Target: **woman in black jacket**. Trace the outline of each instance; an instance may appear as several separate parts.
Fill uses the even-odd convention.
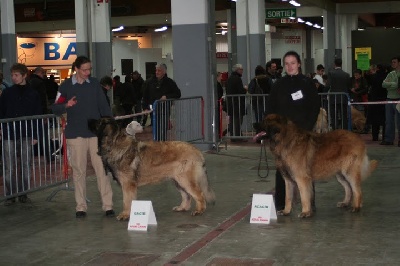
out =
[[[320,100],[315,86],[312,80],[300,73],[301,61],[298,52],[290,51],[283,56],[284,66],[287,74],[282,78],[276,81],[273,85],[269,95],[266,114],[277,114],[285,116],[294,122],[297,126],[306,130],[312,130],[318,116],[320,105]],[[275,200],[276,208],[278,211],[283,209],[285,205],[285,183],[281,174],[278,170],[276,176]],[[315,211],[314,200],[312,200],[312,206]]]

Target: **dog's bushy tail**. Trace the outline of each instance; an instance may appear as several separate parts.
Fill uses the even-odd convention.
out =
[[[216,198],[215,193],[211,187],[210,186],[208,178],[206,171],[205,164],[203,167],[204,174],[200,181],[199,179],[199,184],[203,193],[207,203],[213,205],[215,205]]]
[[[364,180],[376,169],[378,165],[378,161],[376,160],[369,160],[368,156],[366,155],[365,155],[363,160],[361,176],[362,180]]]

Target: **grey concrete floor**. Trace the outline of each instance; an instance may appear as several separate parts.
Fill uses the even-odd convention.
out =
[[[128,223],[105,217],[102,211],[95,176],[88,177],[88,193],[89,203],[88,216],[84,219],[75,219],[74,191],[61,190],[50,202],[45,200],[55,188],[47,189],[29,194],[30,202],[25,204],[17,203],[11,206],[0,206],[0,265],[162,265],[166,264],[197,265],[400,265],[400,215],[399,192],[400,148],[396,146],[381,146],[368,140],[371,136],[364,135],[368,146],[370,158],[379,160],[379,168],[363,183],[364,205],[359,214],[336,208],[336,202],[343,198],[343,188],[334,180],[316,184],[317,212],[314,217],[306,219],[297,218],[300,208],[298,204],[290,217],[278,217],[277,221],[269,225],[250,224],[247,208],[253,194],[273,191],[275,170],[272,157],[268,151],[269,176],[265,179],[260,179],[257,174],[260,149],[259,144],[229,145],[227,150],[222,149],[218,154],[209,152],[205,154],[209,178],[217,196],[216,206],[209,206],[203,216],[191,217],[189,213],[174,213],[171,208],[180,202],[180,196],[173,184],[169,182],[139,188],[138,199],[152,201],[158,224],[150,227],[147,232],[135,232],[126,230]],[[113,181],[115,212],[122,210],[122,197],[120,187]],[[183,261],[172,260],[189,246],[194,248],[185,253],[190,257]],[[243,219],[235,219],[229,228],[223,228],[236,213],[243,213]],[[196,242],[202,239],[205,244],[201,249],[196,248]]]

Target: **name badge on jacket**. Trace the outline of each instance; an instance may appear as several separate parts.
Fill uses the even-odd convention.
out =
[[[301,90],[300,90],[296,92],[291,94],[293,100],[298,100],[303,98],[303,94],[302,94]]]

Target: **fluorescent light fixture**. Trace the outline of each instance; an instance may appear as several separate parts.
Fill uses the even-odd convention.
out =
[[[297,7],[301,6],[301,4],[293,0],[288,2],[290,3],[290,4]]]
[[[293,17],[289,17],[289,19],[292,19],[293,20],[297,18]]]
[[[238,0],[231,0],[232,2],[236,2]]]
[[[224,35],[227,33],[227,30],[222,30],[221,34]]]
[[[124,26],[120,26],[120,27],[112,29],[112,32],[116,32],[121,31],[124,29]]]
[[[358,28],[358,31],[364,31],[366,29],[360,28]]]
[[[321,26],[317,24],[314,24],[313,27],[318,28],[318,29],[322,27]]]
[[[312,26],[314,25],[310,22],[308,21],[304,23],[308,25],[310,26]]]
[[[165,31],[167,30],[167,26],[163,26],[163,27],[155,29],[154,31],[156,32],[160,32]]]
[[[325,27],[321,27],[321,30],[325,29],[323,28]]]
[[[299,18],[297,18],[297,21],[300,23],[304,23],[305,21],[303,19]]]

